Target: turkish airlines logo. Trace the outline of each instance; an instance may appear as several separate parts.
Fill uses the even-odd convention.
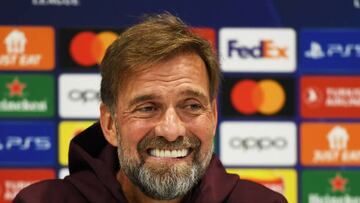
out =
[[[222,70],[226,72],[291,72],[295,71],[295,62],[296,58],[295,51],[296,50],[295,43],[295,32],[291,29],[257,29],[235,28],[224,28],[220,30],[220,58],[222,66]]]
[[[360,77],[354,76],[341,76],[337,77],[331,76],[305,76],[301,78],[301,113],[303,117],[314,118],[328,117],[333,118],[358,118],[360,115]]]
[[[59,79],[59,112],[61,117],[66,118],[99,118],[100,93],[100,88],[101,76],[98,74],[62,74]]]
[[[352,165],[360,165],[360,148],[357,144],[360,140],[356,135],[360,132],[360,124],[336,124],[326,123],[328,124],[320,123],[306,123],[302,125],[301,129],[302,147],[302,158],[303,164],[310,165],[343,165],[347,164]],[[316,138],[312,136],[315,132],[318,136]]]
[[[54,68],[54,32],[52,28],[48,27],[18,27],[2,26],[0,29],[0,39],[3,39],[3,43],[4,47],[0,46],[0,70],[50,70]]]
[[[304,92],[305,96],[304,94],[305,101],[304,102],[310,107],[315,108],[320,106],[323,102],[325,98],[325,96],[319,88],[313,87],[308,87]]]
[[[10,203],[21,190],[26,187],[36,182],[43,180],[50,179],[54,179],[55,175],[54,171],[49,169],[0,169],[0,201],[4,203]]]
[[[285,116],[292,116],[294,113],[294,84],[292,79],[284,78],[271,79],[267,78],[251,78],[247,79],[225,78],[223,86],[222,107],[221,109],[223,113],[224,117],[230,117],[237,118],[240,116],[252,117]]]
[[[5,180],[3,184],[4,191],[3,194],[2,199],[6,202],[11,202],[22,189],[36,182],[37,181],[31,180],[32,181],[16,180]]]
[[[220,126],[220,158],[225,165],[254,165],[258,166],[263,165],[292,165],[296,163],[296,127],[294,123],[288,122],[247,122],[240,121],[236,122],[222,122]],[[278,157],[278,159],[273,159],[270,157]]]
[[[115,30],[84,30],[64,29],[60,31],[60,40],[61,44],[60,61],[62,68],[72,68],[76,67],[85,68],[89,68],[98,66],[101,62],[105,54],[107,48],[117,39],[119,35],[119,31]]]

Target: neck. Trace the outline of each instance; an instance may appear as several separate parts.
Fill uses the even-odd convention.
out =
[[[180,203],[182,199],[182,197],[170,200],[159,200],[153,199],[150,197],[144,194],[137,186],[133,184],[121,169],[120,169],[118,173],[117,174],[117,179],[121,186],[124,194],[129,203]]]

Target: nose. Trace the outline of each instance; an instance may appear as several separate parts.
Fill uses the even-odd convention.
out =
[[[176,140],[178,137],[185,136],[185,134],[186,130],[183,122],[182,121],[174,108],[168,108],[164,113],[161,119],[155,128],[155,133],[157,136],[161,136],[165,138],[167,140],[171,142]]]

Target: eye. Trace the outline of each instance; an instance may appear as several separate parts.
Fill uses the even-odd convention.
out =
[[[156,116],[158,114],[160,107],[155,104],[151,103],[147,103],[137,106],[132,112],[135,117],[142,118],[150,118]]]
[[[202,106],[199,104],[194,103],[194,104],[187,105],[189,106],[187,107],[194,111],[196,111],[202,109]]]
[[[200,113],[204,110],[204,106],[199,102],[195,100],[191,100],[193,99],[186,101],[183,107],[185,111],[191,114],[196,114]]]
[[[158,109],[153,105],[144,105],[146,106],[142,106],[138,108],[137,107],[137,111],[144,113],[150,112],[148,113],[156,111]]]

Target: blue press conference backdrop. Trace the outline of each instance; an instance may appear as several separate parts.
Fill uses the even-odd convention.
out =
[[[88,0],[17,0],[0,2],[0,188],[0,202],[9,202],[20,188],[40,179],[61,177],[66,174],[68,142],[71,138],[98,119],[99,91],[100,79],[97,68],[100,56],[86,52],[87,42],[98,38],[105,46],[108,39],[113,39],[125,28],[138,21],[140,16],[146,13],[156,13],[167,11],[180,17],[193,28],[204,29],[198,33],[210,40],[219,54],[224,77],[219,98],[219,127],[215,141],[216,151],[229,172],[238,174],[242,177],[254,180],[284,194],[291,203],[302,202],[344,202],[348,199],[360,202],[360,190],[357,181],[360,174],[360,0],[317,0],[253,0],[201,1],[135,0],[131,1],[115,0],[94,1]],[[49,81],[40,78],[54,77],[55,85],[42,85]],[[33,178],[18,170],[32,170]],[[254,98],[253,94],[260,94],[262,99]],[[318,184],[310,183],[316,176]]]

